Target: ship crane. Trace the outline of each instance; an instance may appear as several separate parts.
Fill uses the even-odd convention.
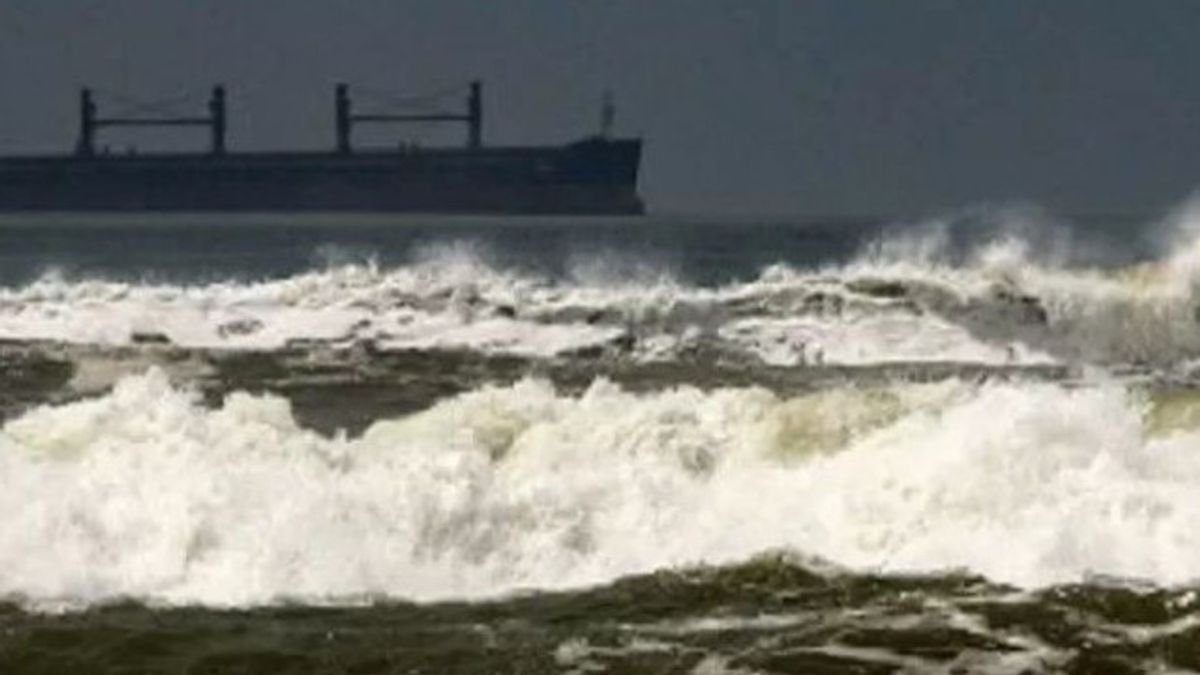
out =
[[[210,132],[210,152],[214,155],[224,155],[226,150],[227,112],[225,87],[217,84],[211,91],[207,116],[124,116],[100,117],[91,89],[85,88],[80,91],[80,134],[76,149],[76,155],[90,157],[96,154],[95,142],[99,131],[104,128],[127,127],[207,127]]]
[[[465,123],[468,129],[467,144],[468,149],[478,149],[482,147],[482,126],[483,120],[482,83],[477,80],[470,83],[465,112],[397,113],[354,113],[348,84],[342,83],[335,86],[335,100],[337,147],[338,153],[347,154],[352,153],[352,137],[354,126],[358,124],[393,124],[439,122]]]

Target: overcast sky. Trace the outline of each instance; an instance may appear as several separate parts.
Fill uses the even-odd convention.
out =
[[[642,189],[652,208],[662,211],[913,215],[980,203],[1031,203],[1066,212],[1154,212],[1179,202],[1200,184],[1200,2],[1193,0],[593,0],[3,0],[0,5],[0,152],[68,150],[76,138],[76,89],[85,82],[102,90],[154,100],[204,91],[218,80],[230,87],[232,148],[322,147],[332,144],[332,87],[335,82],[419,94],[479,77],[486,82],[486,140],[496,143],[558,143],[596,130],[602,91],[616,91],[619,132],[646,138]],[[166,143],[155,135],[141,146]]]

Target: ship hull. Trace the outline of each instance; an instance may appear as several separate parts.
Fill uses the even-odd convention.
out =
[[[327,153],[245,153],[222,155],[116,155],[8,158],[0,161],[0,211],[342,211],[534,214],[639,214],[645,210],[636,188],[641,145],[637,140],[591,139],[563,146],[429,150],[410,148],[395,151],[345,154]]]

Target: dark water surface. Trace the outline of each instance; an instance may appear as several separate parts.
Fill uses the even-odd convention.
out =
[[[67,277],[190,283],[229,279],[253,280],[284,277],[323,266],[373,261],[387,268],[439,253],[445,245],[461,246],[490,264],[559,278],[592,273],[625,276],[667,274],[692,284],[709,285],[752,278],[772,263],[806,267],[844,262],[882,239],[909,236],[942,240],[945,255],[961,256],[1010,232],[1032,242],[1035,253],[1089,262],[1127,261],[1150,255],[1161,245],[1154,222],[1125,217],[1054,219],[1044,214],[1001,209],[970,211],[941,218],[898,220],[879,217],[842,218],[723,216],[575,217],[471,217],[352,214],[119,214],[0,215],[0,285],[20,285],[52,270]]]
[[[155,609],[119,604],[61,616],[30,617],[13,608],[0,608],[0,671],[16,673],[425,673],[470,674],[509,673],[856,673],[1115,673],[1176,672],[1200,669],[1200,633],[1196,592],[1070,586],[1026,594],[969,576],[889,577],[818,572],[784,556],[768,555],[741,565],[663,572],[574,593],[535,593],[494,602],[411,605],[385,601],[363,608],[282,607],[246,610]]]
[[[21,284],[52,268],[70,277],[94,277],[191,282],[232,278],[279,278],[326,265],[372,260],[385,267],[409,262],[419,256],[435,254],[437,246],[449,243],[467,247],[490,263],[553,276],[570,275],[571,268],[603,264],[612,272],[667,272],[700,283],[715,283],[756,273],[767,264],[783,262],[805,265],[846,259],[879,230],[878,223],[862,220],[802,221],[728,218],[476,217],[347,215],[199,215],[11,216],[0,219],[0,284]]]

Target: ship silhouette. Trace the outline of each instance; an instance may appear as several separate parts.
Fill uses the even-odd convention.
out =
[[[636,187],[643,142],[639,138],[612,138],[612,102],[606,98],[601,133],[567,144],[538,146],[492,146],[483,144],[483,85],[478,80],[468,85],[464,110],[423,112],[356,112],[348,84],[336,85],[334,99],[336,144],[327,151],[235,152],[226,148],[227,112],[225,87],[214,86],[204,116],[143,115],[102,117],[91,90],[80,91],[79,137],[73,154],[0,157],[0,211],[358,211],[481,214],[641,214],[645,209]],[[205,127],[210,133],[209,147],[203,152],[111,153],[96,144],[101,130],[121,127]],[[468,139],[462,147],[420,147],[408,144],[384,148],[356,148],[351,139],[356,128],[365,124],[453,123],[466,125]]]

